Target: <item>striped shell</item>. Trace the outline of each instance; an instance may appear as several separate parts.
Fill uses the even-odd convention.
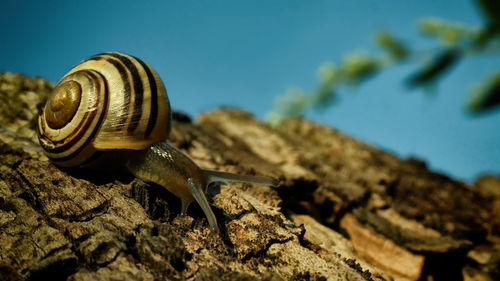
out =
[[[104,53],[92,57],[82,62],[72,69],[60,80],[51,94],[44,108],[40,111],[38,121],[38,135],[41,145],[50,159],[60,166],[71,167],[80,165],[87,162],[98,151],[114,149],[125,149],[140,150],[167,139],[171,125],[171,114],[169,101],[163,83],[157,73],[147,64],[135,57],[118,53]]]

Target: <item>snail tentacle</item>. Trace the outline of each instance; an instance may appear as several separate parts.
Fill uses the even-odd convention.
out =
[[[272,178],[261,176],[256,176],[236,174],[228,172],[224,172],[215,170],[202,169],[203,172],[208,183],[209,184],[213,182],[222,182],[229,181],[238,182],[253,183],[271,186],[278,186],[278,180]]]
[[[187,210],[189,206],[192,203],[189,201],[181,198],[181,208],[180,215],[183,216],[187,214]]]
[[[198,183],[196,183],[193,179],[189,178],[187,182],[187,186],[202,209],[206,216],[212,231],[218,233],[219,231],[219,227],[218,227],[216,218],[207,200],[203,191],[203,187]]]

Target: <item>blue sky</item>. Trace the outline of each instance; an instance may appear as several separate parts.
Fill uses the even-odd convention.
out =
[[[294,86],[309,90],[316,86],[316,69],[327,61],[338,62],[342,56],[356,50],[377,52],[372,43],[374,31],[387,28],[413,46],[425,48],[432,45],[433,41],[419,36],[415,27],[419,18],[434,16],[475,25],[482,23],[480,14],[470,0],[419,0],[287,1],[150,1],[139,4],[134,1],[3,1],[0,6],[0,71],[20,72],[30,76],[41,76],[55,82],[76,63],[96,53],[107,51],[119,51],[140,57],[154,67],[164,80],[173,107],[194,116],[222,105],[242,108],[262,118],[272,109],[275,98]],[[446,173],[456,178],[468,181],[483,173],[500,173],[500,110],[477,117],[468,116],[462,108],[470,86],[500,65],[499,56],[478,57],[461,62],[443,79],[433,96],[420,90],[409,90],[402,81],[415,69],[417,65],[406,65],[393,68],[378,75],[358,88],[344,91],[340,95],[340,102],[322,113],[310,112],[305,117],[337,128],[346,133],[403,157],[415,156],[425,160],[432,169]]]

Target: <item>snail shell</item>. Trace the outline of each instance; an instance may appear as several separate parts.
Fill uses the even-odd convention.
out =
[[[99,151],[111,149],[124,149],[141,150],[167,139],[171,125],[171,113],[170,106],[163,83],[155,70],[141,60],[132,56],[116,53],[104,53],[92,57],[84,61],[72,69],[59,81],[39,115],[38,122],[38,134],[40,142],[48,157],[59,166],[70,167],[81,165],[90,159]]]
[[[114,52],[96,55],[82,62],[68,72],[57,84],[39,115],[38,122],[38,135],[40,143],[48,157],[57,165],[65,167],[72,167],[90,163],[105,151],[123,154],[125,159],[124,165],[135,176],[145,181],[159,184],[181,199],[182,205],[181,214],[185,214],[190,203],[196,200],[204,212],[211,228],[215,232],[219,231],[216,219],[205,196],[206,187],[212,182],[221,181],[235,181],[256,183],[268,185],[277,185],[275,180],[265,177],[240,175],[201,168],[185,154],[170,144],[167,140],[171,127],[171,113],[169,101],[162,81],[154,70],[138,58]]]

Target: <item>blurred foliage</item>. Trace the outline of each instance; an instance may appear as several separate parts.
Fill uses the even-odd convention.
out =
[[[409,51],[405,45],[401,41],[396,38],[390,33],[387,31],[382,31],[377,33],[375,37],[377,44],[388,52],[390,56],[394,59],[405,59],[408,55]]]
[[[442,51],[436,55],[418,71],[409,77],[407,81],[410,86],[418,86],[432,84],[436,82],[440,77],[456,63],[460,55],[460,51],[455,48],[450,48]]]
[[[500,105],[500,71],[497,71],[486,78],[483,82],[479,83],[475,86],[471,92],[469,100],[467,106],[471,111],[478,112],[483,111]]]
[[[287,117],[303,115],[309,109],[326,110],[335,100],[336,95],[343,86],[356,86],[384,70],[392,66],[405,63],[425,62],[407,78],[406,83],[411,87],[420,87],[427,88],[434,85],[461,60],[473,55],[488,54],[492,53],[496,55],[500,54],[500,0],[475,0],[476,4],[483,14],[484,23],[479,27],[474,27],[461,23],[447,21],[439,18],[426,18],[419,21],[417,26],[418,30],[422,35],[436,39],[436,46],[428,50],[417,50],[413,49],[388,31],[380,31],[375,34],[375,44],[383,50],[376,55],[358,51],[345,55],[342,59],[340,64],[326,63],[318,69],[318,84],[312,91],[308,92],[296,87],[288,90],[286,94],[277,98],[275,110],[270,112],[267,118],[275,126]],[[472,115],[500,106],[500,70],[485,78],[470,91],[466,104],[466,108]]]
[[[478,39],[480,35],[481,29],[474,27],[469,27],[462,23],[448,22],[442,19],[436,18],[426,18],[421,20],[418,24],[418,28],[421,33],[425,35],[433,37],[437,37],[443,45],[448,46],[452,46],[456,45],[460,43],[467,43]]]

